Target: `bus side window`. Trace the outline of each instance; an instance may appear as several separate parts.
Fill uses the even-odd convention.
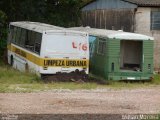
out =
[[[103,55],[105,54],[106,47],[106,43],[105,39],[99,38],[98,42],[98,46],[97,53]]]
[[[14,27],[12,39],[13,43],[17,42],[16,41],[16,35],[17,27]]]
[[[25,40],[26,36],[26,30],[22,28],[21,31],[21,37],[20,44],[23,48],[25,44],[25,42],[26,38]]]
[[[10,32],[9,30],[10,34],[9,32],[9,38],[8,39],[9,41],[7,42],[13,42],[14,31],[14,27],[12,26],[10,26]]]
[[[36,33],[35,42],[35,52],[39,54],[40,54],[41,44],[42,38],[42,34],[40,33]]]
[[[20,45],[21,37],[21,28],[17,28],[16,35],[16,41],[15,41],[17,45]]]
[[[25,48],[29,50],[34,51],[34,33],[33,35],[32,31],[27,30],[27,32],[25,44]]]
[[[90,57],[91,59],[94,53],[95,47],[95,42],[97,38],[98,37],[94,36],[90,35],[89,38],[89,47],[90,53]]]
[[[26,30],[26,35],[25,46],[27,49],[27,45],[29,44],[29,38],[30,40],[29,36],[29,32],[30,31]]]

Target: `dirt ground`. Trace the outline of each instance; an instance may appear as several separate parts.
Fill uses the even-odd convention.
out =
[[[138,89],[126,90],[101,89],[91,90],[77,90],[73,91],[69,90],[55,90],[37,93],[0,93],[0,113],[3,114],[156,114],[160,113],[160,85],[159,87]]]
[[[145,89],[123,90],[100,89],[94,90],[78,90],[74,91],[68,90],[57,90],[45,92],[35,93],[1,93],[0,96],[0,112],[3,113],[11,113],[15,114],[19,113],[38,114],[42,113],[45,114],[50,114],[54,113],[58,114],[61,113],[63,114],[68,113],[72,114],[79,113],[92,113],[123,114],[125,113],[130,114],[145,113],[147,114],[160,113],[160,87],[156,87],[156,88]]]

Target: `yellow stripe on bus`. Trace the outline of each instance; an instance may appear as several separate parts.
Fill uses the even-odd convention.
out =
[[[33,63],[39,66],[46,67],[73,67],[88,68],[89,66],[89,60],[85,59],[78,60],[76,59],[58,59],[42,58],[38,57],[28,52],[16,47],[12,45],[8,45],[8,50],[9,50],[28,60]]]

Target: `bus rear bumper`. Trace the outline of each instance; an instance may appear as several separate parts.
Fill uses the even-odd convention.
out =
[[[149,81],[153,79],[153,76],[152,75],[148,76],[119,76],[113,75],[109,75],[108,78],[108,80],[121,80],[125,81],[123,80],[130,81]]]
[[[85,72],[83,73],[88,74],[89,72],[88,67],[87,69],[79,68],[68,68],[56,67],[58,68],[53,67],[43,68],[41,66],[40,70],[40,74],[53,74],[62,73],[66,73],[79,72]]]

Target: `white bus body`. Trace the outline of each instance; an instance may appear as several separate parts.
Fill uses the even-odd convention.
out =
[[[79,70],[77,71],[82,71],[88,74],[89,70],[89,49],[88,34],[84,32],[80,32],[68,30],[58,27],[36,22],[11,22],[10,25],[10,30],[8,40],[8,63],[12,65],[15,68],[21,71],[26,71],[33,72],[39,75],[46,74],[66,73],[70,73]]]

